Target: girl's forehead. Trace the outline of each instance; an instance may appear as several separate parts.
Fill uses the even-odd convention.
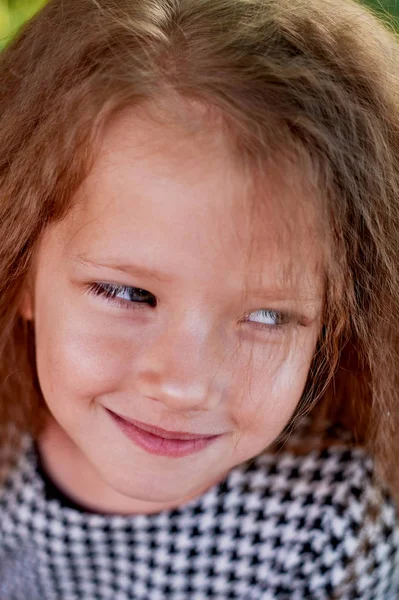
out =
[[[319,277],[323,244],[316,205],[316,193],[295,163],[282,159],[256,169],[238,157],[229,147],[229,139],[216,120],[204,126],[192,127],[189,132],[184,128],[150,119],[132,110],[121,113],[107,125],[91,172],[81,187],[67,221],[66,236],[71,240],[78,253],[96,256],[116,255],[128,261],[130,254],[137,255],[138,249],[154,260],[168,257],[169,264],[178,266],[182,259],[196,269],[214,264],[224,264],[226,268],[240,269],[247,273],[261,273],[267,265],[273,264],[285,278],[296,271]]]

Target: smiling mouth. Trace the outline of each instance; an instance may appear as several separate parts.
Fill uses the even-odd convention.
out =
[[[213,443],[216,439],[220,438],[222,434],[211,435],[195,434],[179,431],[170,431],[134,420],[123,417],[106,408],[110,416],[122,432],[132,441],[137,445],[149,453],[161,456],[176,457],[181,457],[201,451]]]

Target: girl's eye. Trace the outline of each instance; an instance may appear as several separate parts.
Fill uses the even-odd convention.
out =
[[[278,332],[280,330],[286,325],[290,323],[291,321],[290,315],[284,312],[280,311],[265,309],[261,309],[247,315],[246,320],[254,324],[258,329],[269,330],[274,332]]]
[[[154,295],[144,289],[108,283],[100,283],[96,282],[89,285],[88,292],[97,296],[103,296],[111,303],[123,308],[130,308],[134,309],[138,308],[137,304],[146,304],[153,308],[157,305],[157,301]]]

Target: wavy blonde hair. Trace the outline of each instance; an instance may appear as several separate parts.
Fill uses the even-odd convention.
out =
[[[351,0],[67,0],[51,0],[0,57],[0,315],[0,423],[37,435],[43,423],[45,408],[35,367],[34,326],[20,317],[19,308],[40,234],[46,226],[65,217],[76,191],[91,166],[102,124],[117,108],[173,94],[217,107],[227,120],[243,155],[265,161],[275,151],[293,148],[308,159],[316,174],[325,214],[325,235],[329,245],[323,327],[297,417],[318,401],[312,424],[339,420],[375,456],[396,495],[399,491],[398,478],[395,474],[399,450],[398,421],[399,407],[398,305],[399,291],[399,51],[396,36],[366,9]]]

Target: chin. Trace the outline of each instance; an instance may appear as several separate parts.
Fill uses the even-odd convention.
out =
[[[168,503],[179,502],[187,496],[194,495],[195,490],[191,489],[183,489],[176,485],[176,481],[163,476],[157,477],[153,474],[148,473],[147,476],[136,477],[134,481],[127,479],[125,475],[117,476],[114,472],[111,477],[104,477],[110,487],[123,496],[137,501],[159,503]]]

